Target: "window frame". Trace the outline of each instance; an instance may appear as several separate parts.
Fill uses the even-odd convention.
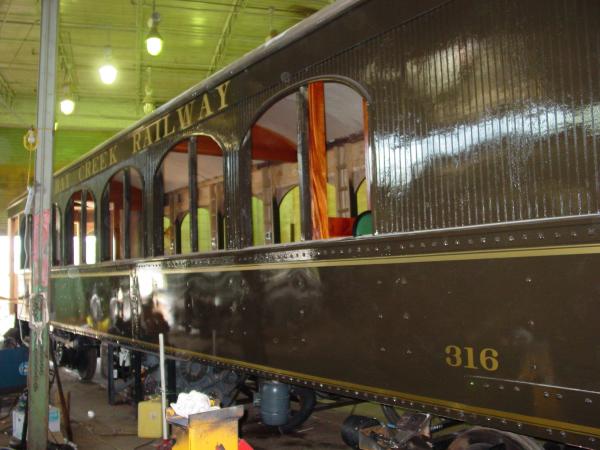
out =
[[[122,234],[123,244],[123,254],[120,258],[116,258],[112,251],[112,245],[111,224],[101,220],[100,239],[100,262],[111,261],[115,262],[132,258],[131,253],[131,197],[131,181],[132,171],[135,171],[141,182],[141,191],[140,220],[138,231],[140,235],[140,256],[134,256],[142,258],[146,256],[145,235],[145,222],[144,218],[145,210],[145,182],[143,174],[138,168],[132,165],[129,165],[115,170],[108,178],[103,188],[100,203],[100,208],[102,212],[101,217],[106,218],[110,218],[110,185],[112,180],[121,173],[123,174],[123,187],[122,198],[124,215],[123,224],[124,231]]]
[[[277,103],[290,95],[296,93],[298,100],[298,114],[297,118],[298,134],[297,144],[300,197],[300,205],[301,241],[313,240],[313,227],[311,215],[312,203],[310,187],[309,150],[308,96],[307,92],[309,84],[318,82],[343,84],[353,90],[363,101],[363,123],[365,152],[364,156],[365,170],[365,180],[367,191],[367,202],[371,211],[374,186],[374,177],[375,157],[373,153],[371,120],[372,114],[372,97],[365,87],[351,78],[335,75],[326,75],[307,78],[293,84],[278,92],[262,103],[252,118],[240,146],[241,157],[240,162],[241,167],[239,172],[242,179],[239,186],[242,202],[248,213],[243,215],[244,222],[242,228],[246,234],[242,239],[247,249],[263,245],[255,245],[253,237],[254,233],[252,219],[252,198],[255,194],[252,190],[252,130],[264,114]],[[275,216],[279,214],[279,202],[273,202],[273,217],[272,243],[267,245],[282,245],[276,242],[276,237],[279,233],[275,226]]]
[[[62,260],[64,266],[77,266],[97,264],[99,259],[97,250],[98,248],[98,223],[97,219],[98,203],[92,189],[85,187],[81,187],[83,188],[74,190],[68,198],[62,220],[63,228],[63,248],[62,246],[63,256]],[[87,205],[89,195],[94,204],[93,213],[94,235],[96,238],[96,255],[94,263],[87,263],[86,246],[88,211]],[[73,242],[74,234],[74,223],[73,219],[74,203],[74,196],[79,192],[82,200],[79,221],[79,228],[80,232],[78,236],[79,244],[79,264],[75,264],[75,250]],[[84,197],[87,207],[83,208]]]
[[[181,224],[186,215],[190,214],[190,253],[185,254],[206,253],[200,250],[198,220],[199,199],[197,178],[198,139],[202,136],[213,141],[219,147],[222,168],[223,184],[223,195],[226,209],[229,189],[226,181],[227,177],[227,153],[222,142],[213,135],[206,132],[195,132],[195,133],[181,137],[166,149],[160,158],[153,176],[154,184],[153,203],[154,207],[153,216],[153,242],[154,256],[169,256],[181,255]],[[164,241],[164,200],[165,196],[162,172],[165,160],[174,149],[183,142],[187,142],[187,163],[188,173],[187,180],[188,208],[177,215],[171,225],[175,231],[174,241],[175,245],[175,253],[171,255],[165,254]],[[219,223],[215,224],[217,240],[217,248],[213,248],[210,252],[217,252],[228,248],[224,238],[225,230]]]

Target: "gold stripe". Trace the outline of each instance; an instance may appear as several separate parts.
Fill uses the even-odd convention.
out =
[[[81,278],[98,277],[107,276],[112,277],[128,275],[129,277],[130,271],[120,271],[113,271],[91,272],[79,272],[75,275],[67,273],[62,272],[56,273],[51,273],[51,278],[55,279],[68,278]]]
[[[406,255],[371,257],[362,257],[338,259],[331,259],[320,261],[314,260],[276,263],[278,262],[196,267],[172,269],[160,269],[161,273],[167,274],[190,273],[206,273],[259,270],[267,270],[345,266],[383,265],[396,264],[415,264],[431,262],[442,262],[480,260],[509,259],[520,258],[579,255],[600,254],[600,244],[580,244],[574,245],[520,248],[508,250],[504,249],[433,253],[418,255]],[[84,278],[89,277],[130,275],[130,271],[102,271],[78,273],[78,277]],[[68,278],[72,276],[62,271],[58,273],[52,273],[51,278]],[[146,270],[155,271],[155,269],[144,269],[143,265],[136,270]]]
[[[242,367],[270,373],[285,377],[297,378],[314,382],[343,388],[347,390],[398,398],[410,401],[422,403],[431,406],[438,406],[480,415],[502,419],[507,419],[533,426],[557,429],[557,430],[578,433],[600,437],[600,428],[593,427],[555,420],[509,412],[488,408],[479,407],[456,402],[372,387],[301,374],[296,372],[275,369],[270,367],[206,354],[173,347],[165,346],[165,349],[174,353],[183,353],[220,363]],[[76,331],[82,334],[102,336],[118,341],[126,341],[133,345],[143,345],[154,348],[158,351],[158,345],[156,344],[88,329],[83,329],[76,326],[65,325],[55,322],[51,322],[52,325],[70,331]]]

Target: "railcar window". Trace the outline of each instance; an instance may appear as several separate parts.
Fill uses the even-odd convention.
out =
[[[103,212],[102,216],[103,226],[103,237],[102,241],[103,251],[103,260],[116,260],[143,256],[142,246],[143,194],[142,177],[136,169],[126,168],[113,175],[106,186],[103,196]]]
[[[91,192],[83,190],[74,193],[70,199],[65,216],[65,232],[66,260],[67,264],[92,264],[96,262],[96,238],[95,215],[95,200]]]
[[[162,253],[167,255],[203,251],[210,251],[224,248],[225,239],[223,165],[223,157],[221,148],[211,137],[200,135],[182,141],[174,146],[164,158],[158,173],[157,180],[161,184],[163,209],[162,232]]]
[[[308,85],[307,89],[291,94],[275,103],[258,119],[251,129],[252,157],[252,220],[254,245],[291,242],[307,239],[324,239],[340,236],[351,236],[354,219],[363,210],[368,209],[367,181],[360,192],[355,189],[366,176],[366,108],[364,99],[353,89],[343,84],[331,82],[315,82]],[[359,193],[362,210],[358,210],[358,197]]]
[[[254,125],[251,130],[252,148],[252,192],[253,196],[252,209],[253,233],[254,245],[296,241],[301,239],[299,193],[298,187],[299,179],[297,142],[298,126],[298,94],[294,92],[279,101],[269,108]]]
[[[61,265],[62,259],[62,251],[61,218],[61,214],[58,206],[55,203],[52,207],[52,263],[55,267]]]

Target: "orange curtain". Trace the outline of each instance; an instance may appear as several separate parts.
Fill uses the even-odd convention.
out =
[[[326,153],[324,89],[323,81],[308,84],[309,143],[310,180],[311,188],[311,209],[313,232],[313,239],[329,239],[327,196],[327,158]]]

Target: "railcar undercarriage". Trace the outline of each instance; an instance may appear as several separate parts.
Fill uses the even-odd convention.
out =
[[[200,391],[208,395],[223,407],[251,403],[261,408],[261,417],[264,424],[276,427],[282,433],[294,433],[314,412],[352,405],[365,401],[359,398],[348,397],[325,391],[319,391],[303,386],[283,383],[267,377],[260,377],[227,367],[207,364],[191,359],[177,358],[168,360],[169,374],[168,384],[169,396],[174,401],[178,392]],[[572,447],[550,441],[539,441],[527,436],[491,428],[471,425],[466,422],[442,416],[396,408],[385,404],[380,404],[384,419],[350,414],[341,426],[341,438],[349,448],[365,450],[389,450],[394,449],[427,450],[560,450]],[[52,336],[53,347],[58,364],[75,370],[85,383],[93,379],[97,369],[97,356],[100,360],[99,373],[107,381],[108,401],[112,404],[119,402],[134,402],[160,393],[159,363],[157,354],[111,341],[103,341],[55,329]]]

